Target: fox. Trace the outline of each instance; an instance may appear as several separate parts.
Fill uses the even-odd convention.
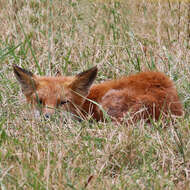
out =
[[[30,71],[24,69],[16,65],[13,65],[14,74],[21,86],[22,91],[26,98],[26,100],[39,115],[41,114],[48,118],[53,114],[54,114],[56,109],[59,109],[70,113],[78,118],[86,119],[91,118],[97,121],[103,121],[105,113],[113,120],[120,123],[125,122],[127,117],[131,120],[128,122],[137,122],[142,119],[149,124],[153,120],[158,121],[162,115],[164,117],[179,117],[183,115],[183,107],[174,84],[164,73],[157,71],[146,71],[112,80],[105,81],[98,84],[94,84],[98,71],[97,65],[76,75],[72,76],[63,76],[60,74],[56,76],[39,76],[34,74]]]

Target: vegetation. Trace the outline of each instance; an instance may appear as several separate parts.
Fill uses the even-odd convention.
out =
[[[190,185],[189,177],[190,173],[190,64],[190,3],[186,1],[140,1],[136,0],[120,1],[112,0],[106,1],[72,0],[56,1],[48,0],[19,0],[0,1],[0,106],[0,189],[4,190],[17,189],[109,189],[184,189],[189,189]],[[14,63],[40,75],[54,75],[58,70],[65,75],[73,75],[97,64],[99,71],[96,82],[146,70],[158,70],[167,74],[175,83],[184,106],[184,117],[173,121],[169,119],[165,123],[161,120],[148,125],[141,121],[131,126],[117,125],[111,122],[93,122],[85,121],[79,122],[72,119],[70,115],[62,112],[56,115],[50,120],[45,120],[41,118],[36,119],[27,105],[18,83],[14,77],[12,67]]]

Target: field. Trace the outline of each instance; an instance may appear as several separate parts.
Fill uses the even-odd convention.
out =
[[[77,1],[71,0],[58,1],[44,0],[19,1],[13,0],[0,0],[0,112],[0,190],[21,189],[29,190],[34,189],[38,190],[49,189],[106,189],[111,190],[125,189],[129,190],[170,189],[183,190],[190,189],[190,65],[190,3],[186,1],[175,1],[169,0],[165,1],[131,0],[125,1],[107,0],[81,0]],[[40,75],[54,75],[58,70],[64,75],[74,75],[97,64],[99,70],[96,83],[141,71],[152,70],[158,70],[164,72],[174,81],[184,108],[184,116],[173,121],[169,119],[165,123],[161,120],[148,125],[141,121],[136,124],[128,126],[115,124],[111,122],[93,122],[85,121],[79,122],[72,119],[70,115],[61,111],[50,120],[46,120],[42,118],[35,118],[26,102],[19,85],[13,73],[12,64],[16,64],[33,72]]]

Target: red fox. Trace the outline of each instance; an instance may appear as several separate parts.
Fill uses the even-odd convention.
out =
[[[94,119],[98,121],[103,120],[104,110],[114,120],[121,122],[128,115],[133,123],[143,118],[146,122],[150,122],[153,119],[158,120],[162,116],[183,116],[183,110],[182,105],[178,97],[176,89],[172,81],[163,73],[150,71],[146,72],[141,72],[137,74],[129,76],[125,76],[119,79],[103,82],[99,84],[93,84],[94,81],[97,75],[98,70],[96,66],[75,76],[57,76],[53,77],[47,76],[37,76],[30,72],[15,65],[13,65],[14,73],[21,85],[22,91],[26,97],[27,101],[35,107],[47,117],[54,113],[57,108],[61,108],[79,117],[86,118],[90,115]]]

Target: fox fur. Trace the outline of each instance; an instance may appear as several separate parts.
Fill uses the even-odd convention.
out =
[[[146,122],[150,122],[153,119],[158,120],[161,116],[165,117],[172,116],[183,116],[183,108],[178,96],[174,83],[163,73],[150,71],[146,72],[141,72],[137,74],[126,76],[116,80],[106,81],[99,84],[93,84],[98,71],[96,66],[75,76],[63,76],[59,75],[54,77],[46,76],[37,76],[30,72],[15,65],[13,65],[14,74],[21,85],[22,90],[28,103],[32,104],[32,106],[47,117],[54,113],[56,109],[60,108],[69,112],[81,118],[86,118],[90,116],[97,121],[103,120],[103,113],[100,105],[112,119],[121,123],[127,115],[130,116],[130,119],[133,123],[143,118]]]

